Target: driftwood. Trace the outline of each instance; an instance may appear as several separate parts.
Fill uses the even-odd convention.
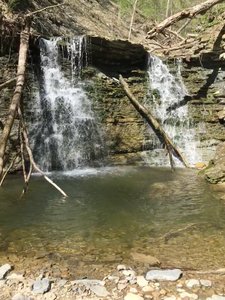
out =
[[[1,84],[0,85],[0,90],[1,90],[7,87],[12,85],[12,84],[16,82],[16,78],[12,78],[14,79],[11,79]]]
[[[145,107],[140,104],[131,92],[128,85],[121,75],[120,74],[119,79],[119,80],[125,92],[132,104],[139,113],[147,122],[153,129],[156,134],[165,145],[168,152],[171,166],[172,170],[174,168],[172,156],[172,154],[180,160],[185,167],[189,167],[187,162],[183,155],[182,155],[180,151],[168,136],[159,123],[151,113],[151,112],[146,109]]]
[[[217,4],[224,2],[224,0],[208,0],[202,3],[186,9],[171,16],[160,23],[151,30],[148,33],[146,38],[150,39],[154,37],[159,33],[163,32],[163,30],[169,27],[179,21],[186,18],[192,19],[194,17],[199,14],[202,14]]]

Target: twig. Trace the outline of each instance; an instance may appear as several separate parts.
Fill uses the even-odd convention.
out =
[[[1,90],[6,87],[10,86],[12,83],[16,82],[16,77],[14,78],[9,80],[1,84],[0,85],[0,90]]]
[[[192,20],[193,19],[189,19],[182,25],[184,26],[181,26],[177,32],[178,34],[189,24]]]
[[[1,187],[8,173],[13,166],[17,158],[19,153],[17,153],[6,170],[2,176],[0,183],[0,185]]]
[[[33,12],[29,13],[25,15],[25,18],[33,16],[33,15],[49,9],[57,7],[64,5],[66,4],[64,2],[59,4],[48,6],[46,7]]]

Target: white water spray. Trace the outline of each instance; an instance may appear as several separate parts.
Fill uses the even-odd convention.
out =
[[[40,44],[41,69],[42,73],[41,92],[39,97],[36,97],[36,103],[31,104],[35,107],[33,114],[36,121],[32,125],[30,133],[36,159],[44,171],[61,170],[70,170],[89,165],[94,161],[100,158],[103,150],[102,148],[101,137],[90,102],[85,92],[83,83],[79,80],[80,72],[86,60],[86,45],[84,37],[77,37],[69,41],[67,45],[68,58],[71,64],[71,74],[66,76],[60,64],[59,49],[58,44],[60,39],[47,40],[41,39]]]
[[[201,161],[201,156],[197,149],[198,145],[195,128],[188,113],[188,104],[183,105],[184,98],[188,93],[181,77],[181,64],[178,60],[177,69],[177,73],[175,76],[171,74],[167,66],[157,57],[151,55],[150,59],[148,72],[149,76],[150,94],[152,101],[144,104],[149,106],[162,125],[165,131],[168,135],[180,149],[186,157],[189,164],[194,165],[196,162]],[[150,164],[161,165],[168,165],[169,159],[160,155],[161,151],[157,151],[160,147],[160,143],[156,140],[154,145],[157,152],[152,161],[150,158]]]

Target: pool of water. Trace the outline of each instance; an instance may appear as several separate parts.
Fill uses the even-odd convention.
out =
[[[87,169],[49,175],[68,193],[69,197],[65,199],[39,176],[33,176],[28,192],[24,198],[20,199],[21,188],[22,184],[21,178],[14,176],[9,177],[0,191],[0,255],[5,256],[15,254],[20,257],[28,257],[32,258],[42,253],[51,253],[59,255],[66,261],[72,258],[81,264],[83,271],[85,264],[115,264],[123,262],[132,265],[136,263],[132,260],[131,253],[136,252],[154,256],[160,260],[163,266],[171,266],[200,269],[225,267],[225,205],[210,189],[207,183],[193,170],[179,169],[172,173],[169,169],[141,167],[124,167],[119,168]]]

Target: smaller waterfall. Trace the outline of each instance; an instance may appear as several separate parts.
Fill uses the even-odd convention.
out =
[[[34,122],[31,122],[30,138],[33,142],[33,146],[35,158],[44,171],[60,170],[70,170],[81,167],[92,165],[94,161],[98,160],[102,157],[103,149],[101,137],[90,102],[84,91],[84,85],[79,78],[81,70],[86,59],[86,43],[84,37],[77,37],[67,42],[67,47],[68,57],[71,68],[68,73],[68,66],[64,71],[59,61],[63,59],[59,56],[58,38],[47,40],[41,39],[40,44],[41,71],[40,86],[40,92],[35,99],[35,103],[30,104],[35,108],[32,113]]]
[[[148,102],[144,104],[148,106],[159,120],[168,136],[171,138],[184,154],[190,164],[192,165],[201,160],[201,156],[197,149],[198,143],[196,136],[196,131],[188,112],[188,105],[183,105],[182,102],[188,93],[181,78],[181,62],[178,61],[177,66],[177,72],[175,76],[171,74],[167,66],[157,57],[151,55],[149,61],[149,67],[148,71],[149,77],[149,95],[151,99],[151,103]],[[154,142],[154,147],[157,154],[153,155],[151,163],[158,165],[168,165],[168,158],[165,157],[165,152],[160,151],[161,146],[159,141],[156,138]]]

